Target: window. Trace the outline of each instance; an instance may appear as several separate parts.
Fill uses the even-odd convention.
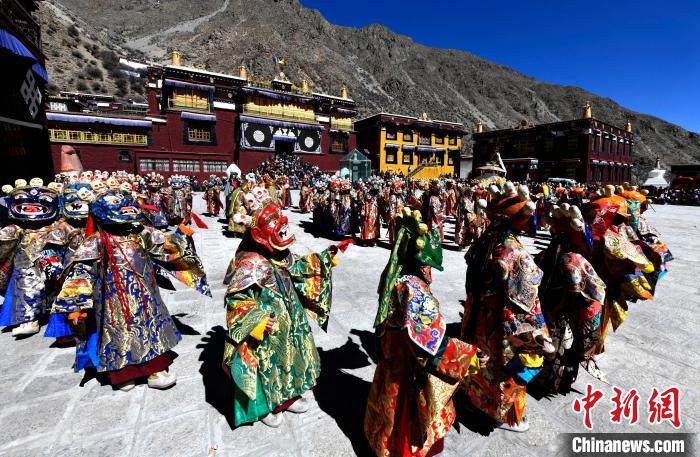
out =
[[[554,144],[554,137],[552,136],[546,136],[544,139],[544,152],[549,153],[553,152]]]
[[[403,132],[402,137],[404,142],[412,142],[413,140],[413,132],[411,131],[405,131],[407,132]]]
[[[187,132],[189,141],[202,142],[211,142],[211,129],[192,127],[188,127]]]
[[[455,136],[450,135],[448,139],[448,144],[451,145],[457,145],[457,137]]]
[[[397,150],[395,149],[387,149],[386,152],[386,163],[389,164],[396,164],[397,162]]]
[[[226,172],[227,166],[227,162],[225,161],[203,160],[203,171],[210,173],[222,173]]]
[[[435,138],[435,144],[443,145],[444,143],[444,137],[441,135],[436,135]]]
[[[177,159],[173,159],[173,172],[200,172],[200,164],[198,160]]]
[[[132,155],[131,151],[122,150],[124,151],[119,151],[119,156],[118,158],[119,162],[132,162]]]
[[[397,131],[394,129],[388,129],[386,130],[386,134],[385,136],[387,140],[396,140],[397,138]]]
[[[168,159],[144,159],[139,160],[139,167],[140,171],[144,172],[153,171],[170,171],[170,165]]]
[[[445,152],[437,151],[435,153],[435,163],[439,165],[444,165],[444,158]]]
[[[346,153],[348,148],[348,142],[346,136],[332,136],[331,151],[333,153]]]
[[[197,90],[180,88],[177,88],[173,90],[171,98],[168,100],[169,108],[191,109],[203,111],[210,111],[209,96],[209,92]]]
[[[431,134],[421,133],[419,135],[418,144],[421,145],[431,145]]]
[[[456,154],[454,153],[448,153],[448,160],[447,165],[452,166],[454,165],[454,159]]]
[[[412,151],[404,150],[402,152],[402,164],[407,165],[412,165],[413,163],[413,155]]]

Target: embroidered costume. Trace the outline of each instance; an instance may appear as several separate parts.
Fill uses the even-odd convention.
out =
[[[320,362],[306,314],[315,320],[322,328],[326,326],[331,304],[332,271],[333,261],[337,248],[301,257],[291,253],[288,249],[295,239],[289,231],[288,222],[277,204],[272,202],[268,194],[264,191],[251,202],[252,214],[246,221],[249,227],[229,268],[225,282],[229,285],[225,297],[228,331],[224,353],[224,363],[230,370],[234,385],[233,399],[236,425],[262,420],[269,426],[278,426],[282,418],[280,412],[287,409],[294,412],[304,412],[306,407],[304,400],[298,401],[302,394],[314,386],[320,371]]]
[[[467,395],[472,405],[487,414],[497,422],[518,431],[524,431],[527,426],[523,420],[526,398],[526,384],[540,371],[544,355],[554,351],[540,307],[538,290],[542,277],[542,273],[517,238],[516,233],[531,230],[535,204],[530,201],[527,187],[521,186],[517,192],[512,183],[508,182],[503,192],[494,185],[492,189],[492,200],[488,207],[492,224],[469,252],[466,286],[467,296],[462,324],[462,339],[478,347],[484,361],[478,374],[470,377],[466,387]]]
[[[8,198],[8,213],[12,224],[0,229],[0,292],[5,296],[0,313],[0,326],[9,326],[18,325],[12,331],[13,336],[23,336],[38,333],[40,329],[39,320],[49,312],[52,301],[59,289],[59,280],[63,270],[64,257],[72,236],[76,230],[64,221],[56,221],[59,211],[59,193],[55,187],[45,187],[41,179],[33,178],[28,185],[25,180],[17,180]]]
[[[115,191],[107,191],[97,196],[91,208],[91,215],[97,225],[97,231],[88,235],[74,254],[71,262],[66,268],[65,281],[54,306],[54,313],[66,313],[74,324],[74,333],[80,340],[77,349],[75,370],[94,365],[98,372],[106,372],[112,384],[131,387],[135,379],[148,376],[150,387],[165,388],[175,383],[174,375],[164,372],[173,360],[171,350],[181,337],[160,295],[156,279],[156,269],[163,269],[190,287],[210,296],[206,278],[188,229],[182,225],[173,235],[166,235],[151,227],[138,224],[141,214],[128,195]]]
[[[365,431],[370,446],[377,456],[421,456],[434,455],[441,451],[444,437],[457,417],[452,398],[462,380],[477,370],[476,347],[445,335],[446,325],[440,313],[439,304],[430,289],[430,268],[442,269],[442,251],[437,230],[430,232],[425,224],[420,223],[420,214],[407,209],[396,217],[397,239],[379,285],[379,306],[375,324],[379,341],[379,359],[370,391],[364,423]]]

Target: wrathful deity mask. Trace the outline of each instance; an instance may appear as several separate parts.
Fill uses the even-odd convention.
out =
[[[50,221],[56,218],[58,214],[59,204],[59,196],[57,191],[40,185],[35,186],[30,185],[16,188],[10,193],[8,204],[10,218],[20,221]]]
[[[70,184],[63,192],[60,198],[61,213],[63,217],[70,219],[87,219],[90,208],[90,204],[94,199],[94,195],[91,184]]]
[[[131,198],[119,191],[107,191],[97,197],[91,208],[92,215],[96,218],[97,222],[103,225],[114,225],[136,223],[140,222],[141,218],[141,211]]]
[[[253,239],[259,244],[263,245],[272,253],[285,250],[295,241],[295,237],[291,232],[288,222],[288,218],[282,214],[281,209],[275,204],[268,203],[255,213],[252,220],[250,228],[250,233]]]

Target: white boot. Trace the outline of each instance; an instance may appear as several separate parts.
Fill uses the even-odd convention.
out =
[[[12,330],[12,336],[26,336],[35,334],[40,331],[40,325],[38,321],[34,321],[30,322],[27,322],[19,325]]]
[[[276,414],[274,413],[270,413],[262,418],[261,422],[267,426],[273,428],[278,428],[282,424],[283,420],[283,415],[280,413]]]
[[[148,377],[148,387],[156,389],[164,389],[168,388],[172,386],[176,383],[177,379],[175,374],[164,371],[160,371]]]
[[[520,433],[525,432],[529,430],[529,423],[524,415],[519,423],[511,425],[504,423],[501,424],[497,427],[504,430]]]
[[[117,387],[120,391],[127,392],[131,390],[135,387],[135,381],[131,380],[118,385]]]
[[[309,403],[307,399],[302,397],[297,400],[289,406],[286,410],[287,411],[298,414],[308,411],[309,407]]]

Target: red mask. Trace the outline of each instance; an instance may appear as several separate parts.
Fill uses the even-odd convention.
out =
[[[258,243],[266,247],[272,253],[285,250],[295,241],[294,235],[292,235],[288,224],[288,218],[283,215],[279,207],[274,204],[266,204],[254,217],[250,229],[252,238]]]

